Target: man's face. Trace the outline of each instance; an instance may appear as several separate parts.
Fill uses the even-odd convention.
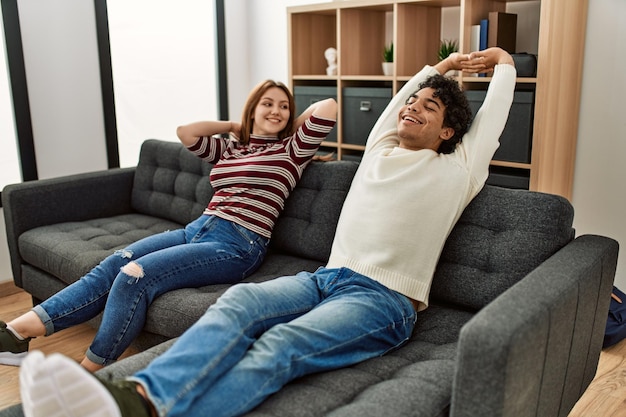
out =
[[[454,129],[443,126],[445,111],[445,107],[442,101],[438,98],[434,96],[435,90],[429,87],[420,90],[413,94],[399,112],[398,121],[398,135],[400,139],[400,147],[412,150],[430,149],[437,151],[442,141],[449,139],[454,135]]]

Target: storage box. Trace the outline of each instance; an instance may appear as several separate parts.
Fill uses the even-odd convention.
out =
[[[337,99],[337,87],[321,86],[294,86],[294,94],[296,109],[296,118],[312,104],[318,101],[330,98]],[[333,142],[337,142],[337,127],[335,126],[327,136],[326,141]]]
[[[342,118],[343,122],[342,126],[342,142],[348,144],[365,145],[368,136],[375,123],[385,108],[392,98],[392,92],[391,88],[376,87],[344,87],[342,93]]]
[[[534,91],[516,91],[514,94],[514,99],[505,128],[500,138],[500,146],[494,156],[494,160],[524,163],[530,163],[534,101]],[[482,90],[471,90],[465,92],[474,116],[482,104],[486,95],[486,91]]]
[[[511,54],[513,59],[518,77],[536,77],[537,67],[537,56],[533,54],[523,53],[519,53],[517,54]]]

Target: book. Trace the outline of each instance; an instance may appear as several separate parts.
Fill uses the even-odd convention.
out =
[[[480,31],[479,50],[483,50],[487,49],[488,45],[489,20],[487,19],[482,19],[480,22]],[[486,77],[486,74],[482,73],[477,75],[480,77]]]
[[[516,49],[517,14],[498,12],[490,12],[488,20],[488,38],[487,47],[493,47],[498,46],[511,54],[515,53]]]
[[[470,38],[470,52],[478,51],[480,48],[480,25],[472,25],[471,27]],[[470,75],[476,77],[479,75],[477,74],[472,74]]]
[[[477,51],[480,49],[480,25],[472,25],[471,27],[470,38],[470,52]]]
[[[482,19],[480,22],[480,31],[479,50],[482,50],[487,49],[488,45],[489,20],[487,19]]]

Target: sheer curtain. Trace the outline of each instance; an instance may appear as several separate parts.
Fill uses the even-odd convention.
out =
[[[217,111],[215,32],[214,2],[205,0],[107,0],[111,54],[120,160],[121,167],[133,166],[137,163],[140,145],[145,139],[152,138],[177,141],[175,131],[177,126],[193,121],[216,119]]]

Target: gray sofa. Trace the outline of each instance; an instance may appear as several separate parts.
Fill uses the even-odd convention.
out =
[[[384,356],[344,369],[307,376],[289,384],[247,415],[256,417],[353,416],[359,417],[460,416],[566,416],[594,377],[600,353],[618,253],[618,243],[607,237],[586,235],[574,238],[572,206],[563,198],[548,194],[486,186],[467,208],[449,238],[440,259],[431,291],[431,306],[420,314],[411,342]],[[183,225],[201,212],[212,194],[207,175],[211,167],[200,161],[177,144],[150,139],[144,143],[138,167],[11,185],[3,190],[2,197],[15,283],[30,293],[35,301],[44,299],[81,276],[112,251],[146,235]],[[259,271],[246,280],[256,282],[304,270],[314,270],[327,259],[340,209],[357,167],[356,162],[312,162],[290,198],[276,226],[269,254]],[[229,286],[217,285],[194,289],[184,289],[163,295],[152,305],[144,331],[135,344],[142,352],[105,368],[100,374],[105,377],[121,377],[139,369],[165,350]],[[1,417],[22,415],[18,405],[0,412]]]

